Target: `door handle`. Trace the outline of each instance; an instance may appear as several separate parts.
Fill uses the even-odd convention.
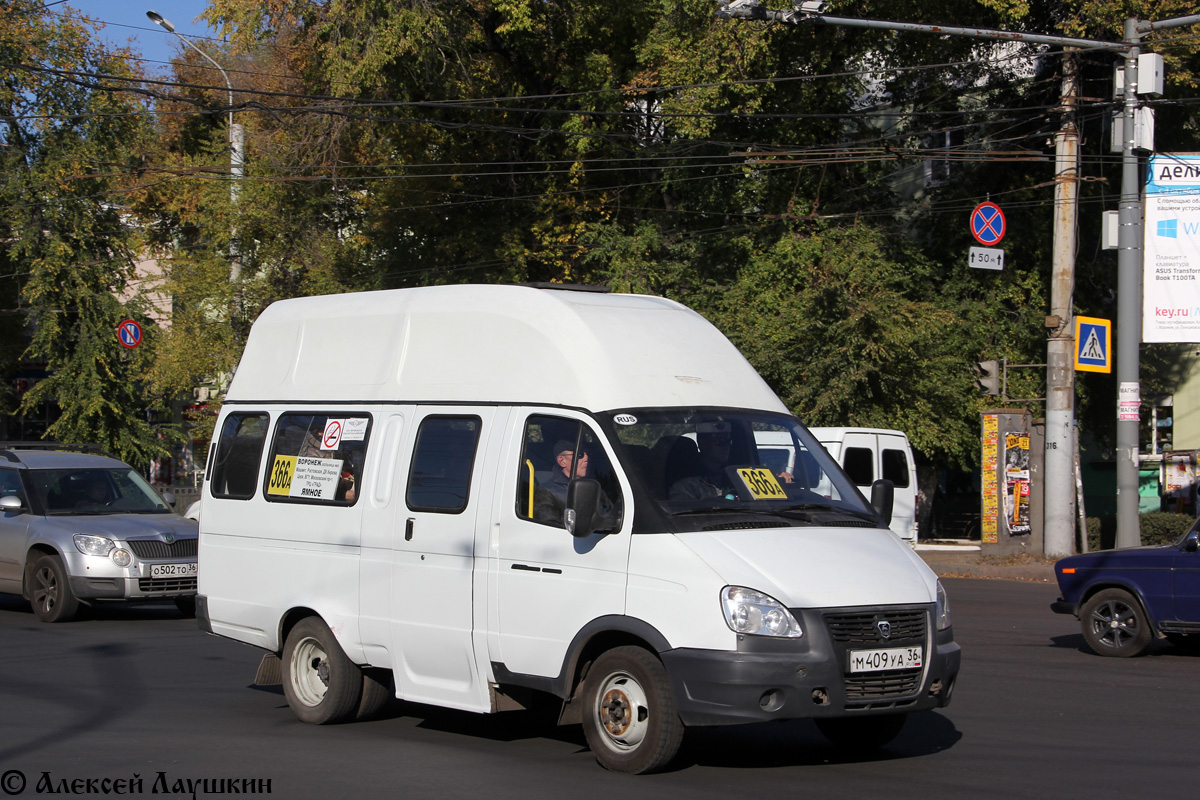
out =
[[[413,537],[413,532],[415,519],[409,517],[406,522],[405,533],[404,537],[406,541],[411,541]]]

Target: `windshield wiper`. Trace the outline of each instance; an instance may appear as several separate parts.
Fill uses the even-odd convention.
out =
[[[720,506],[707,506],[705,507],[694,508],[671,512],[671,516],[711,513],[737,513],[741,514],[748,513],[762,513],[757,511],[748,509],[742,507]]]
[[[873,515],[868,512],[854,510],[826,503],[807,503],[788,506],[775,511],[782,514],[798,514],[810,512],[829,512],[837,514],[845,514],[860,519],[869,520],[873,519]]]

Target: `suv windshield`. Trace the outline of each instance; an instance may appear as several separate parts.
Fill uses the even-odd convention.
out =
[[[83,515],[129,513],[170,513],[171,509],[138,473],[128,468],[76,469],[32,469],[29,474],[33,487],[48,515]]]
[[[789,415],[739,409],[674,408],[670,409],[628,409],[606,415],[622,461],[631,479],[640,485],[639,497],[648,499],[667,529],[676,531],[799,526],[881,527],[880,518],[808,430]]]

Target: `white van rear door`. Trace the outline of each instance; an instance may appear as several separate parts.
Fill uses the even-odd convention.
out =
[[[881,478],[891,480],[894,486],[893,514],[890,527],[899,536],[907,540],[915,541],[916,533],[917,478],[910,447],[905,437],[894,434],[879,434],[879,474]]]
[[[912,540],[915,536],[916,485],[915,470],[906,439],[899,435],[860,431],[849,431],[844,434],[839,460],[844,469],[868,500],[873,482],[885,478],[891,480],[895,486],[892,520],[889,527],[901,538]]]
[[[393,669],[400,698],[467,710],[486,711],[490,709],[489,685],[474,655],[474,552],[477,533],[487,537],[487,509],[491,508],[494,480],[486,465],[487,443],[494,430],[495,407],[419,407],[406,432],[397,470],[401,488],[394,500],[397,510],[392,534],[393,562],[390,593]]]

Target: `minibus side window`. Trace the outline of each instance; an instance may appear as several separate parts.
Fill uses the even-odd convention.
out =
[[[350,506],[356,502],[362,483],[362,472],[370,436],[371,418],[369,414],[337,412],[293,412],[281,415],[276,426],[265,483],[264,494],[266,499],[273,502],[313,503]]]
[[[461,513],[468,505],[472,472],[481,428],[480,417],[454,417],[430,416],[423,420],[418,431],[407,488],[406,501],[410,510],[440,513]]]
[[[270,419],[266,413],[237,413],[228,415],[223,423],[219,438],[211,455],[212,460],[210,484],[212,496],[217,498],[250,499],[255,493],[260,462]]]
[[[571,470],[574,466],[576,477],[593,478],[601,482],[602,494],[600,513],[605,521],[604,530],[617,530],[621,524],[621,490],[610,460],[591,428],[575,420],[550,416],[532,416],[527,420],[517,483],[516,513],[517,517],[564,529],[563,513]],[[582,449],[582,458],[575,459],[575,447]]]
[[[859,486],[870,486],[874,481],[874,475],[873,452],[867,448],[850,447],[845,449],[843,468],[854,483]]]
[[[882,453],[882,478],[891,480],[896,488],[907,488],[910,484],[910,472],[906,454],[903,450],[884,449]]]

